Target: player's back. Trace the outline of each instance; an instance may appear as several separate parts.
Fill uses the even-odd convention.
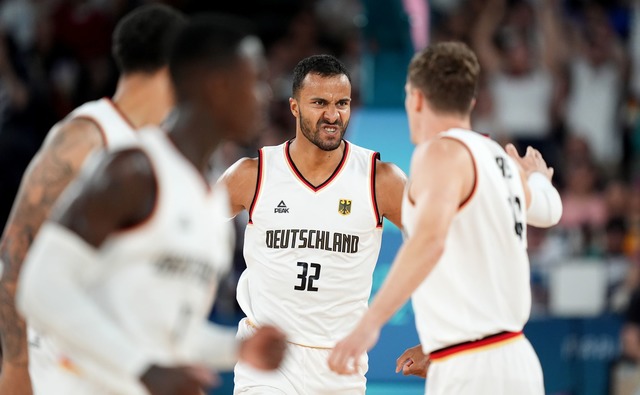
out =
[[[109,98],[103,98],[98,100],[85,103],[74,110],[58,124],[54,126],[53,130],[70,121],[77,119],[87,120],[95,125],[100,132],[106,149],[112,150],[137,144],[136,132],[125,116]],[[51,368],[57,364],[58,354],[56,346],[44,334],[40,334],[29,326],[28,330],[29,346],[29,369],[34,395],[46,394],[46,388],[42,387],[42,382]]]
[[[373,270],[379,253],[382,230],[381,221],[376,207],[374,182],[377,153],[345,142],[344,156],[332,176],[325,183],[313,187],[299,172],[288,154],[288,142],[279,146],[262,148],[260,156],[259,184],[250,212],[250,221],[245,231],[244,254],[248,266],[238,284],[238,301],[250,320],[257,325],[273,324],[282,329],[293,343],[307,346],[330,348],[343,335],[347,333],[366,309],[371,287]]]
[[[475,185],[470,197],[462,204],[453,220],[446,240],[444,253],[432,272],[414,293],[412,298],[417,325],[424,351],[428,352],[462,342],[475,340],[504,331],[517,332],[521,330],[529,316],[530,306],[529,268],[526,250],[526,202],[518,168],[499,145],[490,139],[472,131],[455,129],[440,134],[440,138],[452,138],[464,144],[473,157],[475,173]],[[403,225],[410,234],[419,230],[414,228],[414,206],[409,202],[405,193],[403,208]]]

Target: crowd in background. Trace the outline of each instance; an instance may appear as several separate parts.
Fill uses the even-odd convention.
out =
[[[640,0],[597,1],[593,0],[470,0],[298,0],[226,2],[175,0],[166,2],[189,13],[212,10],[250,16],[266,47],[272,101],[270,125],[254,146],[280,143],[294,135],[295,125],[288,106],[292,69],[299,60],[311,54],[331,53],[343,60],[353,74],[353,106],[377,105],[370,92],[374,80],[385,80],[384,70],[372,76],[371,60],[401,50],[405,58],[431,41],[462,40],[476,50],[483,72],[473,119],[474,128],[502,142],[512,141],[522,148],[529,144],[539,149],[555,169],[555,181],[563,197],[564,213],[560,225],[550,230],[528,229],[534,296],[534,317],[549,314],[549,285],[551,268],[565,262],[587,258],[604,266],[607,278],[606,313],[623,314],[635,290],[640,288]],[[117,72],[109,51],[112,28],[121,16],[144,1],[121,0],[0,0],[0,225],[5,223],[23,171],[51,126],[82,102],[114,94]],[[255,154],[253,150],[226,145],[217,157],[219,171],[240,156]],[[220,308],[234,310],[233,297]],[[234,278],[229,279],[228,293],[233,293]],[[402,95],[402,81],[393,91]],[[242,255],[238,250],[238,268],[242,268]],[[404,77],[405,69],[394,70]],[[401,99],[390,105],[402,106]]]

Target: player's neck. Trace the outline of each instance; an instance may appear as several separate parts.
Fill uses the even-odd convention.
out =
[[[454,114],[426,114],[424,121],[424,133],[422,137],[426,140],[430,140],[439,134],[439,133],[447,131],[451,129],[458,129],[471,130],[471,126],[470,117]]]
[[[289,154],[296,167],[305,178],[310,182],[315,185],[321,184],[331,176],[343,158],[345,146],[344,140],[337,149],[330,151],[326,151],[319,148],[314,144],[299,134],[289,147]]]
[[[206,111],[200,111],[187,107],[177,107],[175,122],[171,127],[169,131],[169,137],[180,151],[203,175],[206,174],[211,156],[222,139],[222,135],[216,132],[215,122]]]
[[[168,116],[173,104],[173,95],[172,91],[166,70],[162,70],[152,74],[134,73],[121,76],[117,85],[116,91],[113,97],[113,101],[136,129],[146,125],[160,125],[163,120]]]

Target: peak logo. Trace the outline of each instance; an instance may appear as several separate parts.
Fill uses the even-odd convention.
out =
[[[286,205],[282,199],[279,204],[274,208],[274,213],[289,213],[289,209]]]

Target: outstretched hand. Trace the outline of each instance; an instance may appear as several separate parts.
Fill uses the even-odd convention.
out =
[[[403,375],[407,376],[412,375],[427,379],[426,378],[430,362],[428,356],[423,353],[421,345],[419,344],[416,346],[405,350],[401,356],[396,361],[396,373],[402,371]]]
[[[375,345],[379,336],[380,328],[374,325],[361,321],[359,325],[345,338],[336,344],[329,357],[328,363],[331,370],[339,374],[348,375],[360,373],[359,361],[363,354]]]
[[[527,149],[524,156],[520,157],[519,153],[513,144],[507,144],[505,148],[507,154],[522,168],[527,178],[531,173],[538,172],[546,176],[551,181],[554,171],[553,167],[548,167],[544,159],[539,151],[530,146]]]

